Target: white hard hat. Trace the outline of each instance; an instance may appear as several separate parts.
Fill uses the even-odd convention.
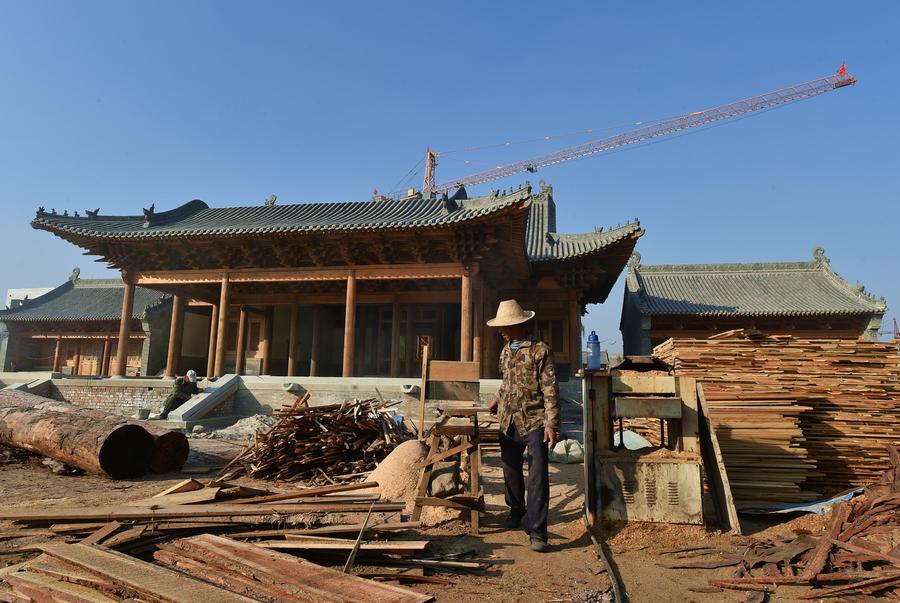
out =
[[[196,371],[192,370],[187,371],[187,372],[185,376],[189,381],[193,382],[197,380],[197,375]]]

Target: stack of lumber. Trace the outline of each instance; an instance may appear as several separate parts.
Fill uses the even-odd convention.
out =
[[[85,544],[50,544],[42,547],[43,554],[2,576],[11,589],[12,601],[56,601],[77,602],[150,601],[160,603],[214,603],[342,601],[389,601],[401,603],[423,603],[433,598],[402,587],[379,583],[256,546],[209,535],[203,535],[169,544],[157,552],[157,560],[175,569],[170,569],[97,546]]]
[[[900,443],[900,355],[895,344],[854,340],[800,339],[785,336],[748,338],[739,332],[725,338],[697,339],[671,339],[656,347],[654,354],[674,367],[675,374],[695,376],[704,388],[719,441],[729,441],[728,429],[742,428],[747,439],[744,443],[747,449],[781,450],[796,463],[784,474],[784,462],[773,468],[789,482],[807,474],[796,497],[778,497],[773,500],[804,501],[806,491],[827,494],[852,486],[864,485],[876,479],[888,466],[885,445]],[[732,466],[740,467],[753,459],[734,457],[744,452],[723,444],[723,452],[730,476]],[[768,500],[769,486],[761,483],[757,493],[749,492],[754,500]],[[757,467],[760,479],[770,466],[760,458]],[[798,419],[801,434],[795,433]]]
[[[801,529],[795,535],[764,540],[751,540],[742,554],[737,556],[734,563],[723,562],[719,565],[739,565],[734,578],[708,581],[712,587],[745,590],[770,591],[772,585],[808,585],[822,587],[799,598],[818,599],[835,596],[900,595],[900,448],[889,448],[894,466],[878,484],[866,489],[865,496],[835,505],[832,509],[829,526],[823,535],[814,536]]]
[[[308,395],[299,399],[292,407],[275,412],[280,419],[268,432],[257,434],[255,442],[232,461],[250,477],[286,481],[303,481],[314,484],[333,483],[357,478],[370,471],[400,443],[416,436],[394,420],[387,409],[400,403],[372,399],[311,407],[306,406]]]

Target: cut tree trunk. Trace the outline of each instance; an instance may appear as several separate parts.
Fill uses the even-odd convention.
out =
[[[84,409],[71,405],[69,410],[59,409],[60,403],[27,393],[0,390],[0,444],[30,450],[92,473],[103,473],[114,479],[137,477],[149,471],[154,452],[154,437],[140,425],[129,423],[125,418],[90,409]],[[49,403],[46,408],[41,408],[42,403]]]

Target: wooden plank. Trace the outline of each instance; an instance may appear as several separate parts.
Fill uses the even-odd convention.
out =
[[[186,505],[203,503],[207,503],[215,501],[221,491],[221,487],[208,487],[198,490],[188,491],[164,495],[155,495],[153,497],[122,503],[127,506],[165,506]]]
[[[429,380],[434,381],[450,381],[471,382],[478,383],[480,379],[480,362],[473,362],[432,360],[430,364],[429,375]]]
[[[422,360],[419,407],[419,440],[424,441],[426,436],[425,421],[428,379],[429,355],[429,345],[425,344],[422,349]],[[411,312],[408,316],[408,324],[412,323]],[[407,347],[411,344],[407,342]]]
[[[682,376],[677,379],[676,386],[682,405],[680,451],[696,454],[700,452],[699,437],[699,424],[697,390],[696,378]]]
[[[613,400],[613,418],[647,418],[682,419],[682,400],[678,398],[635,396],[616,396]]]
[[[156,497],[160,497],[168,495],[204,489],[204,485],[195,479],[189,478],[177,483],[156,495]]]
[[[821,537],[802,575],[805,580],[810,580],[816,575],[821,572],[827,561],[830,552],[833,547],[833,541],[840,532],[843,525],[849,515],[850,509],[850,505],[838,505],[833,508],[833,516],[831,524],[827,533]]]
[[[472,416],[480,414],[488,414],[490,410],[486,407],[478,406],[473,406],[469,407],[451,407],[443,409],[443,414],[450,417],[455,417]]]
[[[254,545],[262,548],[280,550],[325,551],[351,551],[354,546],[354,541],[348,540],[341,542],[329,542],[302,540],[264,540],[252,542]],[[359,550],[403,555],[426,550],[430,541],[398,541],[368,542],[362,541],[359,546]]]
[[[416,490],[416,498],[425,497],[431,480],[431,476],[433,472],[434,465],[427,465],[422,470],[419,477]],[[436,454],[440,444],[440,438],[432,434],[429,441],[429,448],[428,457],[432,456]],[[421,516],[422,506],[417,503],[414,508],[412,516],[412,520],[418,522]]]
[[[388,601],[395,603],[423,603],[433,600],[431,596],[391,585],[370,581],[310,562],[304,559],[253,545],[209,535],[203,535],[174,542],[163,546],[164,552],[169,552],[203,562],[212,568],[218,568],[232,575],[236,574],[250,578],[266,586],[285,591],[287,601],[330,601],[349,602]],[[191,568],[185,568],[190,574]]]
[[[474,427],[471,425],[434,425],[431,432],[435,435],[464,436],[472,436],[474,433]]]
[[[188,505],[147,509],[126,506],[108,507],[52,508],[48,509],[0,511],[0,519],[35,522],[39,521],[76,520],[95,521],[99,520],[108,521],[127,519],[132,520],[142,520],[207,517],[264,516],[275,514],[293,514],[317,512],[365,512],[369,506],[365,504],[337,503],[293,503],[271,506],[222,504],[204,505]],[[377,503],[373,509],[377,512],[398,512],[404,509],[403,503]]]
[[[708,413],[702,383],[696,383],[698,410],[700,415],[699,428],[701,443],[700,449],[704,459],[705,467],[717,505],[718,514],[726,529],[732,534],[741,535],[741,526],[734,502],[728,475],[713,422]]]
[[[472,448],[476,445],[470,442],[465,442],[446,451],[439,453],[420,462],[415,465],[416,468],[422,468],[428,465],[432,465]]]
[[[100,543],[103,540],[118,531],[122,526],[122,524],[116,521],[112,521],[99,528],[87,537],[80,541],[82,544],[91,545]]]
[[[334,525],[315,528],[289,528],[265,530],[252,530],[227,534],[231,538],[268,538],[280,536],[305,535],[325,535],[344,534],[348,535],[357,534],[363,524],[346,524],[344,525]],[[391,522],[369,526],[367,530],[371,532],[401,531],[415,529],[421,526],[420,522],[414,521],[402,522]]]
[[[122,599],[109,597],[89,587],[55,579],[49,576],[32,572],[16,572],[6,577],[6,581],[11,585],[17,594],[26,597],[28,601],[60,601],[68,603],[113,603]]]
[[[676,391],[675,378],[671,376],[648,376],[637,373],[618,372],[614,372],[611,376],[613,394],[625,393],[630,394],[668,394],[675,395]]]
[[[273,502],[345,492],[359,490],[370,489],[380,487],[376,481],[347,484],[332,485],[320,487],[308,488],[291,492],[280,493],[264,496],[259,496],[248,498],[230,500],[227,504],[252,504]]]
[[[161,601],[176,603],[246,603],[252,600],[149,563],[143,562],[123,554],[112,551],[79,544],[72,545],[45,545],[41,548],[50,556],[81,568],[89,573],[101,576],[115,583],[144,596],[153,597]]]

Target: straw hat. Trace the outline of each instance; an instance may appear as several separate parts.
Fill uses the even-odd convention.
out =
[[[493,327],[512,326],[526,322],[535,316],[535,312],[530,310],[523,310],[516,300],[503,300],[499,305],[495,318],[488,320],[487,325]]]

